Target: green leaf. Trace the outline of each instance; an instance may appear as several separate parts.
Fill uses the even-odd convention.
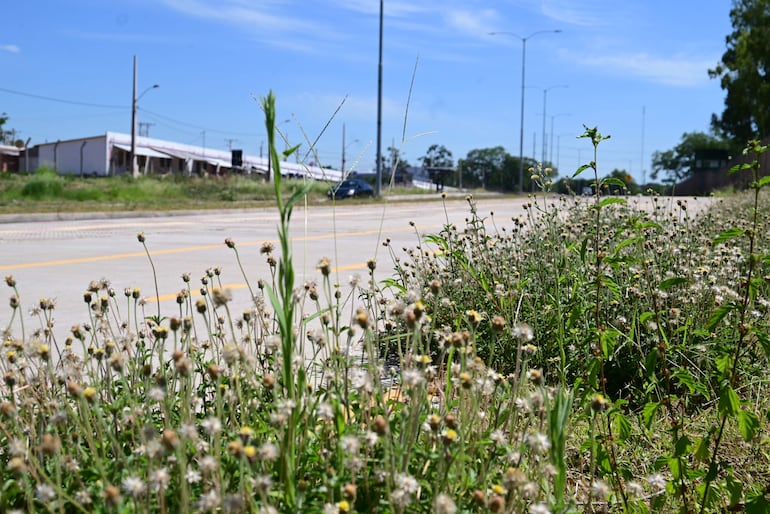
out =
[[[627,440],[631,433],[631,424],[629,421],[622,413],[618,412],[613,419],[613,423],[615,428],[616,436],[621,443]]]
[[[581,262],[585,264],[586,258],[587,248],[589,240],[588,236],[587,238],[584,238],[581,244],[580,253]]]
[[[608,177],[602,180],[602,185],[614,185],[622,188],[626,188],[626,183],[619,179],[614,177]]]
[[[627,203],[625,199],[616,197],[604,197],[599,204],[599,208],[602,208],[609,205],[614,204],[620,203],[625,204]]]
[[[576,170],[572,177],[572,178],[576,177],[581,174],[581,173],[587,169],[591,168],[590,164],[583,164]]]
[[[723,387],[719,395],[718,409],[721,416],[736,416],[741,412],[740,405],[740,400],[736,392],[729,385]]]
[[[733,166],[729,169],[728,174],[729,175],[743,170],[750,169],[753,167],[753,163],[744,163]]]
[[[707,436],[700,438],[696,444],[695,448],[694,453],[695,458],[702,462],[708,462],[710,454],[709,448],[710,442],[710,438],[707,434]]]
[[[675,442],[674,455],[677,457],[681,457],[686,455],[690,453],[691,447],[691,443],[690,439],[686,436],[682,436]]]
[[[729,240],[744,234],[746,232],[742,229],[736,228],[731,228],[719,234],[714,240],[712,244],[715,246]]]
[[[768,176],[761,177],[757,183],[756,188],[757,186],[757,189],[761,188],[770,184],[770,175],[766,175]]]
[[[738,413],[738,421],[739,429],[743,438],[747,442],[753,439],[760,427],[760,423],[758,417],[752,412],[744,410],[740,410]]]
[[[725,317],[728,313],[736,308],[734,304],[730,303],[726,303],[719,306],[714,312],[709,320],[708,327],[708,332],[713,332],[717,326]]]
[[[745,510],[746,514],[767,514],[770,510],[770,501],[766,498],[764,494],[760,493],[753,496],[748,497],[745,506]]]
[[[640,324],[645,324],[649,319],[654,317],[654,313],[649,311],[645,311],[640,317]]]
[[[648,430],[650,428],[654,417],[660,407],[660,402],[651,402],[644,405],[643,411],[643,421],[645,425]]]
[[[755,334],[765,354],[766,358],[770,359],[770,337],[767,333],[756,331]]]
[[[726,354],[719,356],[715,359],[715,363],[721,377],[727,376],[731,368],[732,364],[732,360],[729,354]]]
[[[697,392],[701,393],[705,393],[705,385],[695,379],[690,371],[685,368],[680,368],[672,374],[672,377],[679,381],[679,383],[686,386],[691,394]]]
[[[679,285],[687,282],[687,279],[683,277],[674,277],[661,281],[658,287],[663,291],[667,290],[676,285]]]

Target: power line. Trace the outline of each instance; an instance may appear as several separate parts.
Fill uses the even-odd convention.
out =
[[[155,112],[144,109],[138,109],[142,112],[146,113],[164,120],[184,126],[201,130],[206,130],[204,131],[230,135],[238,135],[245,136],[256,137],[259,135],[254,133],[236,132],[217,129],[212,128],[181,121]]]
[[[23,92],[0,87],[0,91],[12,94],[49,101],[89,107],[102,108],[113,108],[128,109],[129,106],[114,105],[106,104],[99,104],[76,101],[57,98]]]
[[[58,98],[19,91],[6,88],[0,87],[0,91],[11,94],[53,102],[89,107],[128,110],[130,106],[106,104],[98,104]],[[158,118],[163,119],[176,124],[200,130],[205,130],[210,132],[228,135],[236,135],[253,137],[257,137],[259,134],[240,132],[235,132],[211,128],[185,122],[148,110],[138,108],[140,111]]]

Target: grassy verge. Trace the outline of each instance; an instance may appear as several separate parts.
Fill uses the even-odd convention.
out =
[[[32,175],[0,174],[0,214],[32,212],[103,212],[157,210],[197,210],[231,208],[246,208],[275,205],[275,191],[272,183],[267,183],[255,176],[197,177],[163,176],[148,176],[135,179],[127,176],[94,178],[83,178],[71,176],[58,176],[50,170],[40,170]],[[332,184],[325,182],[312,182],[306,196],[308,203],[322,203],[328,201],[326,194]],[[386,189],[388,196],[405,195],[423,195],[430,192],[414,188],[400,188]],[[294,191],[304,188],[305,182],[301,180],[283,180],[283,194],[290,196]]]
[[[23,287],[8,275],[11,316],[2,336],[0,422],[0,510],[63,512],[433,512],[437,513],[692,512],[767,512],[770,508],[770,403],[767,396],[770,343],[770,246],[768,197],[753,165],[737,172],[755,174],[752,193],[726,198],[701,215],[690,216],[687,201],[656,201],[648,211],[618,198],[597,196],[591,200],[535,195],[524,218],[504,222],[479,213],[471,196],[465,226],[446,225],[404,252],[388,246],[396,274],[382,279],[375,259],[369,260],[369,276],[342,287],[334,281],[330,259],[319,255],[316,279],[295,283],[289,229],[292,210],[305,191],[288,192],[280,179],[273,184],[279,218],[279,249],[265,243],[260,251],[272,270],[268,277],[244,277],[254,302],[246,311],[234,312],[218,266],[205,270],[197,283],[184,274],[174,312],[147,312],[138,292],[115,292],[106,281],[95,282],[83,296],[85,321],[60,336],[54,322],[55,303],[42,300],[36,313],[41,326],[25,326],[19,312]],[[271,157],[277,170],[281,161],[273,142],[274,98],[264,100]],[[593,171],[597,191],[602,185],[596,170],[602,136],[594,129],[585,130],[596,152],[584,171]],[[241,264],[237,240],[223,241]],[[146,251],[153,243],[139,233],[138,241]]]

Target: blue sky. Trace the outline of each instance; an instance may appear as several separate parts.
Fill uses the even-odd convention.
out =
[[[4,4],[0,48],[0,111],[11,117],[8,126],[31,144],[89,136],[111,131],[129,133],[133,59],[137,55],[139,92],[159,83],[140,98],[138,121],[149,124],[149,136],[219,149],[238,148],[258,156],[266,138],[258,99],[272,89],[277,97],[279,126],[295,144],[319,138],[316,149],[319,162],[339,167],[344,123],[347,164],[366,171],[374,166],[376,151],[377,76],[379,1],[373,0],[27,0]],[[612,137],[600,147],[600,173],[623,168],[640,179],[643,167],[649,173],[651,153],[675,147],[684,131],[708,130],[711,114],[722,112],[724,93],[706,71],[720,60],[730,28],[728,0],[399,0],[384,0],[383,150],[392,144],[414,165],[432,143],[446,146],[457,160],[473,149],[500,145],[513,155],[519,155],[522,43],[516,36],[488,34],[507,31],[525,37],[539,31],[562,30],[534,35],[527,41],[524,137],[524,155],[542,158],[544,95],[546,154],[567,175],[590,158],[590,144],[576,138],[587,124]]]

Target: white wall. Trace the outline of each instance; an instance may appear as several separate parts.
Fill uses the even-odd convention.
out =
[[[104,136],[39,145],[39,159],[38,166],[53,168],[60,174],[71,174],[78,175],[82,173],[86,175],[96,174],[105,175],[108,171],[107,166],[106,141]]]

